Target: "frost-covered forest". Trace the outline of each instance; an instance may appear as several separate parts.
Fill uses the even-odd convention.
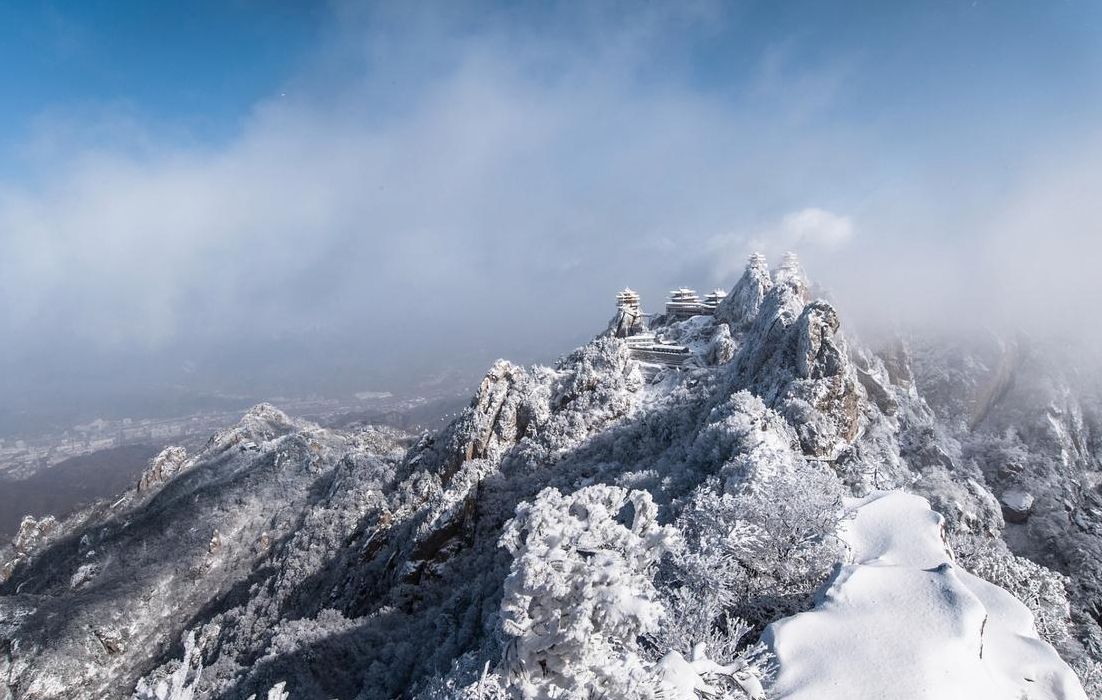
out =
[[[59,523],[28,518],[0,561],[0,698],[490,698],[989,698],[1078,699],[1102,697],[1102,383],[1056,350],[1022,337],[939,338],[897,332],[866,341],[847,328],[833,304],[815,297],[794,255],[772,270],[758,255],[712,315],[650,318],[657,341],[689,347],[692,359],[679,368],[641,363],[624,336],[641,330],[619,310],[606,331],[549,367],[494,363],[464,413],[443,431],[409,436],[390,429],[326,430],[261,404],[194,455],[173,447],[156,457],[135,488]]]

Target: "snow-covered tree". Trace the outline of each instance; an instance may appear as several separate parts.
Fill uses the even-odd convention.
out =
[[[749,698],[753,700],[763,700],[765,696],[764,689],[756,668],[743,656],[738,657],[728,664],[719,664],[707,655],[707,644],[702,642],[695,645],[689,659],[677,651],[671,651],[658,662],[656,669],[656,683],[654,696],[662,700],[721,700]]]
[[[840,544],[835,534],[843,512],[842,501],[843,489],[837,477],[824,468],[801,462],[793,470],[777,474],[756,488],[735,496],[732,505],[736,518],[729,536],[732,553],[749,572],[752,578],[767,580],[781,593],[812,592],[822,581],[836,560]]]
[[[721,622],[727,613],[746,619],[757,628],[803,607],[837,561],[841,544],[835,534],[842,515],[843,488],[838,478],[825,468],[800,460],[775,470],[764,470],[770,476],[735,493],[723,493],[715,479],[699,487],[678,522],[688,542],[669,575],[674,581],[671,588],[687,600],[678,605],[689,615],[682,623],[687,630],[706,629]],[[672,646],[689,649],[689,641],[707,641],[704,637],[694,639],[669,639]],[[703,629],[692,616],[709,616],[710,624]]]
[[[195,697],[202,674],[201,658],[196,648],[195,632],[189,632],[184,639],[184,655],[177,668],[168,679],[163,679],[152,684],[143,679],[139,680],[132,700],[191,700]]]
[[[663,612],[652,577],[660,557],[680,546],[676,529],[657,523],[657,509],[649,493],[596,484],[565,496],[555,489],[544,489],[532,503],[522,503],[502,534],[501,542],[515,557],[505,585],[501,609],[503,631],[508,639],[506,662],[525,698],[593,697],[641,697],[650,676],[640,652],[640,638],[657,631]]]

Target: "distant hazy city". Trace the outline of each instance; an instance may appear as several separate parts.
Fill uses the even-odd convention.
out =
[[[152,456],[168,445],[179,445],[191,452],[200,448],[218,431],[234,425],[255,401],[241,399],[240,407],[198,410],[185,415],[164,418],[126,417],[116,419],[98,418],[63,429],[0,437],[0,537],[11,537],[23,515],[61,516],[107,495],[138,477]],[[434,429],[452,419],[468,398],[470,382],[450,374],[442,380],[419,387],[415,393],[397,395],[387,391],[360,391],[347,398],[313,397],[274,397],[266,400],[289,414],[331,427],[349,428],[361,424],[385,424],[415,432]]]
[[[196,442],[205,442],[213,433],[236,422],[248,405],[240,409],[199,412],[188,415],[163,419],[125,418],[114,420],[99,418],[61,432],[31,436],[0,438],[0,479],[23,479],[43,468],[51,467],[68,459],[128,445],[163,445],[172,442],[188,446]],[[377,423],[395,424],[399,427],[431,427],[445,419],[443,407],[440,417],[432,420],[432,408],[427,409],[428,424],[421,424],[417,410],[439,402],[444,406],[449,395],[445,390],[441,395],[396,396],[388,392],[360,392],[351,400],[324,398],[293,398],[279,397],[269,400],[292,416],[306,418],[324,425],[343,424],[361,418],[369,418]]]

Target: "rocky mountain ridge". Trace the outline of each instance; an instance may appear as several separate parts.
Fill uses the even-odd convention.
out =
[[[386,429],[326,430],[260,405],[197,454],[161,453],[134,490],[54,527],[30,523],[22,544],[9,551],[0,596],[0,698],[121,697],[172,689],[214,699],[262,696],[279,683],[294,697],[672,697],[691,668],[719,698],[769,692],[768,652],[752,644],[769,624],[808,609],[846,551],[835,535],[842,497],[900,488],[924,497],[944,518],[945,540],[958,563],[1023,600],[1042,635],[1071,664],[1089,693],[1102,693],[1102,496],[1102,414],[1097,383],[1025,341],[934,342],[895,338],[872,346],[844,333],[837,309],[812,294],[794,255],[771,274],[763,256],[753,256],[742,277],[712,315],[652,322],[652,333],[700,349],[685,367],[644,366],[613,331],[563,357],[554,367],[521,367],[501,360],[489,370],[466,411],[446,429],[414,439]],[[574,561],[575,577],[591,575],[598,560],[636,584],[610,603],[610,581],[597,577],[586,586],[595,598],[575,601],[541,581],[557,576],[517,546],[498,546],[520,517],[550,506],[582,521],[569,527],[549,515],[544,527],[611,538],[540,549]],[[598,652],[542,628],[518,626],[512,613],[519,598],[535,604],[613,636],[623,676],[601,670]],[[651,512],[669,538],[660,546],[636,518],[601,515],[601,502]],[[698,648],[685,629],[705,635],[710,653]]]

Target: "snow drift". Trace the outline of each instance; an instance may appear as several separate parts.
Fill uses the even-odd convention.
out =
[[[1087,700],[1078,679],[1050,645],[1038,638],[1030,611],[1009,593],[955,566],[942,538],[943,517],[932,511],[924,498],[899,492],[879,492],[850,504],[851,519],[843,526],[842,537],[850,549],[850,562],[840,566],[812,611],[774,623],[764,635],[780,664],[773,697],[794,700],[841,700],[887,698],[895,700],[1010,700]]]

